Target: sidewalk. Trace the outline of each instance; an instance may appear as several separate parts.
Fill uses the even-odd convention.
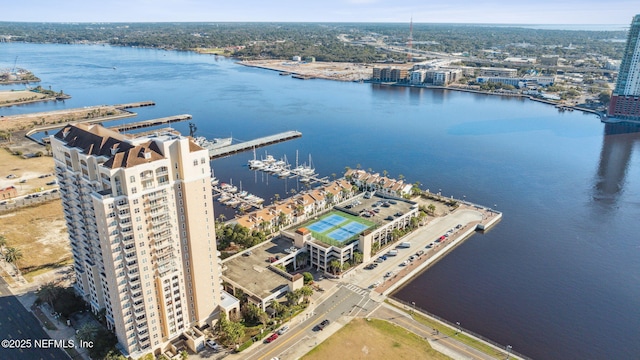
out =
[[[383,302],[379,307],[370,314],[371,317],[386,320],[404,328],[420,336],[429,342],[433,349],[438,351],[454,359],[459,360],[473,359],[488,360],[502,359],[507,355],[505,350],[494,346],[463,332],[466,337],[470,337],[495,349],[495,355],[487,354],[478,350],[459,341],[453,336],[448,336],[438,332],[437,334],[432,328],[417,321],[409,314],[393,306]],[[418,309],[417,313],[426,318],[430,318],[427,314],[421,313]],[[511,354],[510,358],[517,359],[521,359]],[[403,306],[401,303],[396,305]],[[389,301],[394,302],[391,298]]]
[[[8,285],[11,292],[28,312],[34,313],[34,307],[40,316],[34,315],[40,323],[44,331],[54,340],[68,340],[73,339],[76,344],[75,333],[75,329],[67,325],[53,316],[53,310],[49,308],[48,304],[42,304],[39,308],[34,305],[37,299],[36,293],[40,286],[49,282],[60,282],[69,281],[69,272],[72,271],[70,266],[65,267],[35,276],[31,283],[27,282],[21,274],[17,274],[7,271],[11,265],[6,263],[4,260],[0,260],[0,267],[9,274],[14,282]],[[80,354],[83,359],[90,360],[87,349],[76,348],[75,351]],[[46,321],[51,325],[57,329],[52,331],[42,323],[41,315],[46,316]]]

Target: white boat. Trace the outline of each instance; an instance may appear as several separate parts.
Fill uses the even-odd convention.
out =
[[[230,184],[224,183],[223,182],[220,186],[221,190],[225,192],[233,193],[237,191],[237,187]]]
[[[263,163],[268,164],[273,164],[277,161],[276,160],[272,155],[267,155],[265,159],[262,160]]]
[[[233,199],[227,202],[226,203],[227,206],[235,207],[236,206],[240,203],[240,201],[236,199]]]
[[[285,169],[284,169],[278,173],[278,176],[281,177],[286,177],[290,176],[291,172],[289,170]]]
[[[211,150],[231,145],[232,141],[232,138],[214,138],[213,140],[209,140],[204,137],[197,137],[193,139],[197,145],[207,150]]]
[[[261,169],[265,167],[264,163],[260,160],[252,159],[254,160],[249,160],[249,167],[253,169]]]

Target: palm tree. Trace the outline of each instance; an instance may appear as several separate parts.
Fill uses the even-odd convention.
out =
[[[386,177],[387,177],[388,173],[388,171],[387,170],[383,170],[383,176]]]
[[[262,221],[259,225],[260,229],[264,232],[269,228],[270,223],[267,221],[266,220]]]
[[[335,180],[337,175],[335,174],[337,173],[333,173],[331,174],[333,178],[333,180]]]
[[[284,307],[281,303],[274,299],[274,300],[271,301],[270,305],[274,312],[277,317],[283,310],[284,312]]]
[[[298,268],[306,266],[309,254],[305,252],[303,252],[296,255],[296,264]]]
[[[17,263],[23,256],[20,249],[13,247],[8,247],[6,250],[5,256],[5,260],[9,263],[10,263],[15,267],[18,272],[20,271]]]
[[[371,254],[372,256],[375,255],[380,248],[380,243],[378,242],[376,242],[372,244],[371,249]]]
[[[49,304],[52,310],[53,308],[53,303],[57,298],[60,291],[60,288],[56,286],[53,282],[48,282],[39,289],[36,294],[39,299]]]
[[[339,260],[333,260],[329,263],[329,267],[334,275],[341,269],[341,265]]]
[[[329,193],[326,194],[327,202],[328,204],[332,204],[334,200],[334,194],[329,192]]]
[[[353,255],[354,263],[362,263],[363,259],[363,253],[359,252],[354,252]]]
[[[302,295],[303,299],[304,302],[308,302],[309,298],[313,293],[313,290],[308,286],[302,286],[304,287],[300,288],[300,294]]]
[[[278,221],[280,226],[284,226],[287,225],[288,219],[287,215],[283,212],[280,212],[278,215]]]
[[[274,195],[274,200],[275,202],[279,201],[280,197],[281,196],[277,193],[275,194]]]
[[[299,303],[300,296],[301,296],[297,289],[296,291],[288,292],[286,295],[286,297],[290,306],[291,306],[295,305]]]

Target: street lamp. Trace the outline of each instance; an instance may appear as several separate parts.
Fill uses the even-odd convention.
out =
[[[416,310],[416,306],[415,302],[412,301],[411,303],[413,307],[413,311],[415,314]]]
[[[511,345],[507,345],[506,347],[507,353],[507,359],[511,358],[510,357],[510,355],[512,347]]]
[[[458,328],[456,332],[456,336],[457,335],[461,332],[461,329],[460,322],[456,322],[456,324]]]

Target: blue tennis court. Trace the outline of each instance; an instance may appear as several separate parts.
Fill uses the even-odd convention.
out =
[[[332,213],[327,216],[319,219],[305,226],[309,230],[313,232],[317,239],[324,239],[332,241],[336,241],[342,243],[354,238],[363,231],[375,225],[372,223],[367,223],[365,220],[357,218],[352,218],[345,214],[344,216],[336,213]]]
[[[331,215],[320,220],[327,223],[328,223],[334,226],[336,226],[346,221],[347,221],[347,219],[339,215],[335,214],[331,214]]]
[[[331,214],[331,215],[321,219],[306,227],[310,230],[315,232],[322,233],[344,222],[349,220],[337,214]]]
[[[358,234],[368,228],[369,226],[356,222],[353,221],[341,227],[341,229],[345,229],[353,234]]]
[[[315,232],[322,233],[328,230],[333,227],[335,226],[330,224],[322,221],[319,221],[307,226],[308,229]]]
[[[335,230],[328,234],[326,235],[329,237],[338,241],[343,241],[353,236],[354,234],[341,228]]]

